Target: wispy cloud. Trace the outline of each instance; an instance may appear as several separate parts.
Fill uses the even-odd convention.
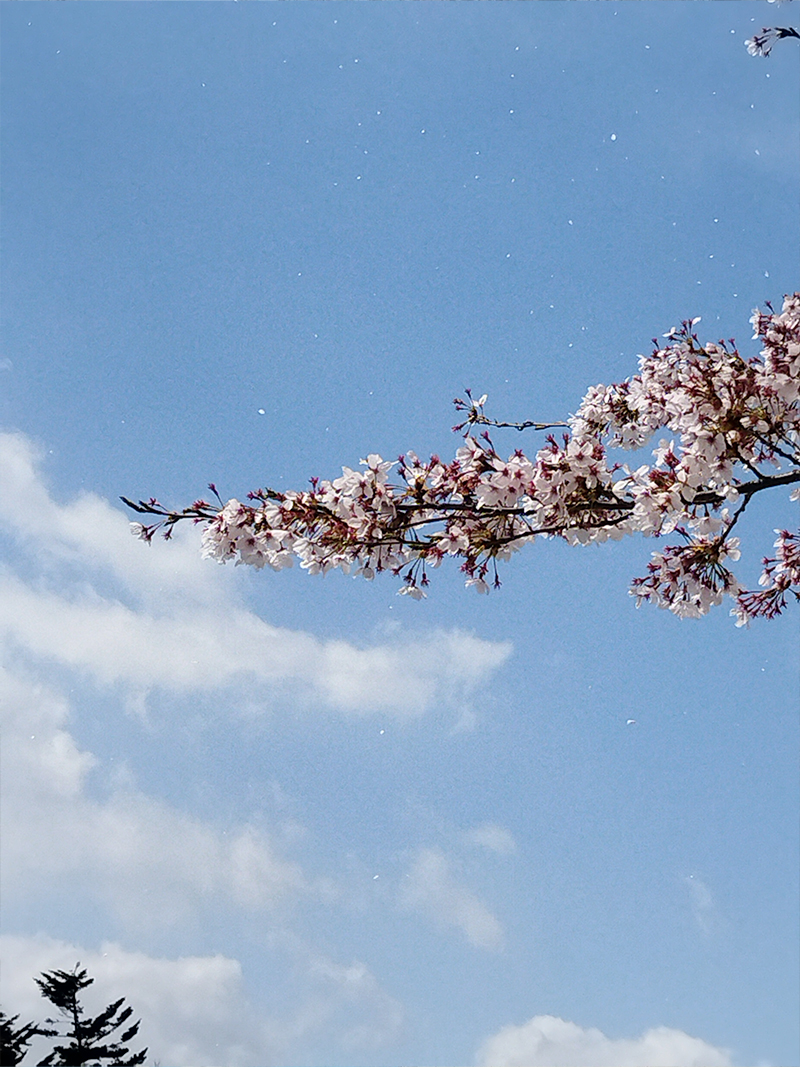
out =
[[[477,825],[464,833],[464,839],[468,844],[481,847],[500,855],[510,855],[516,852],[516,843],[513,836],[509,830],[495,823],[488,822]]]
[[[480,1067],[731,1067],[728,1051],[713,1046],[682,1031],[661,1026],[649,1030],[636,1039],[611,1039],[597,1028],[583,1028],[572,1022],[550,1015],[537,1016],[520,1026],[508,1025],[485,1041],[477,1053],[476,1062]]]
[[[688,892],[693,916],[699,928],[706,934],[710,933],[716,917],[716,906],[711,892],[707,885],[697,875],[691,874],[684,879],[684,884]]]
[[[476,947],[493,950],[501,948],[505,938],[500,922],[472,891],[458,881],[453,872],[451,862],[441,850],[427,847],[417,852],[404,879],[400,895],[401,905],[430,917],[440,926],[457,928]]]
[[[326,1016],[338,1015],[339,1042],[344,1050],[355,1051],[376,1049],[396,1038],[404,1022],[405,1014],[402,1005],[385,991],[369,968],[357,959],[344,966],[325,956],[315,956],[308,961],[306,976],[319,987],[324,996],[309,1001],[299,1012],[295,1026],[306,1027],[316,1014]]]

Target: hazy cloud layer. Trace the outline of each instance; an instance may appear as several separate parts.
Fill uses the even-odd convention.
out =
[[[730,1067],[731,1063],[728,1053],[682,1031],[661,1026],[651,1029],[635,1039],[611,1039],[597,1028],[583,1028],[569,1021],[548,1014],[533,1018],[521,1026],[506,1026],[483,1043],[475,1059],[479,1067]]]
[[[143,791],[124,767],[115,774],[77,739],[72,723],[80,718],[86,683],[108,700],[108,715],[120,715],[121,703],[140,708],[153,687],[182,698],[225,688],[227,704],[238,693],[245,705],[254,686],[293,694],[295,705],[359,715],[379,711],[407,719],[441,704],[457,707],[505,661],[511,648],[455,632],[429,635],[426,641],[397,639],[366,648],[269,626],[244,604],[236,572],[203,561],[189,530],[170,545],[147,547],[131,537],[126,516],[92,494],[64,504],[54,501],[37,472],[37,454],[27,438],[0,434],[0,533],[10,550],[0,568],[0,713],[3,729],[1,830],[3,841],[2,891],[5,904],[16,908],[67,884],[76,902],[108,909],[130,932],[182,926],[221,907],[266,912],[276,937],[299,944],[287,906],[319,889],[264,825],[230,824],[224,829]],[[247,1005],[240,964],[223,956],[158,959],[111,944],[90,950],[42,936],[7,938],[4,945],[3,1005],[34,1018],[42,1011],[32,977],[44,969],[73,966],[79,959],[97,979],[100,1000],[125,995],[147,1019],[151,1057],[180,1065],[278,1063],[317,1034],[340,1050],[371,1050],[394,1040],[403,1024],[404,1010],[359,959],[343,963],[308,946],[297,948],[291,970],[296,988],[293,1007],[281,1019],[256,1016]],[[492,939],[492,922],[464,889],[442,877],[421,895],[451,894],[462,926],[476,943]]]
[[[99,759],[75,741],[69,720],[80,711],[67,681],[72,676],[137,707],[153,688],[186,697],[223,688],[247,698],[253,686],[292,695],[296,704],[355,716],[379,711],[408,719],[441,704],[459,707],[507,660],[511,647],[456,632],[431,634],[425,641],[397,639],[367,648],[269,626],[244,604],[235,573],[203,561],[188,530],[171,545],[148,548],[131,537],[124,514],[88,493],[65,505],[52,499],[37,470],[37,454],[27,438],[0,434],[0,534],[14,545],[7,564],[0,566],[0,713],[3,727],[2,890],[5,902],[18,903],[67,877],[84,897],[104,905],[132,930],[158,923],[181,924],[205,908],[228,907],[268,913],[276,928],[292,938],[278,908],[317,891],[313,880],[262,825],[235,824],[224,830],[144,792],[123,773],[100,795],[89,787]],[[150,1056],[179,1067],[281,1063],[315,1033],[343,1052],[379,1048],[397,1040],[404,1024],[404,1010],[361,960],[343,963],[306,946],[293,964],[298,996],[285,1017],[270,1018],[248,1005],[240,963],[223,955],[160,959],[110,943],[92,950],[43,936],[3,938],[3,1004],[26,1018],[41,1018],[41,1001],[31,978],[42,970],[82,963],[97,980],[96,1007],[124,995],[146,1021]],[[617,1040],[551,1016],[538,1016],[522,1026],[507,1026],[483,1043],[476,1062],[487,1067],[638,1067],[729,1067],[728,1054],[678,1030],[659,1027],[631,1040]],[[412,854],[395,904],[487,951],[503,948],[504,931],[495,915],[465,883],[455,860],[439,848],[422,848]],[[509,830],[487,821],[460,834],[461,844],[508,857],[517,847]],[[714,903],[702,882],[686,880],[698,923],[704,927]]]

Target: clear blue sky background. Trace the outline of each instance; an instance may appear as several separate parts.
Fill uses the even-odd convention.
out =
[[[247,573],[198,560],[198,530],[149,549],[130,538],[119,494],[189,504],[213,479],[225,498],[262,486],[300,487],[366,455],[454,450],[452,399],[467,387],[489,394],[491,413],[508,418],[563,418],[592,384],[634,374],[637,354],[680,319],[700,314],[704,337],[735,337],[749,355],[751,308],[798,287],[797,42],[780,42],[768,61],[748,56],[742,42],[762,25],[797,13],[762,3],[90,3],[2,5],[3,205],[2,500],[2,631],[6,758],[3,1007],[42,1016],[30,975],[80,959],[98,976],[98,998],[127,995],[143,1018],[142,1037],[163,1064],[464,1064],[484,1061],[493,1034],[547,1014],[575,1023],[570,1063],[647,1063],[640,1035],[667,1026],[714,1047],[720,1064],[798,1064],[797,614],[741,632],[721,609],[700,624],[634,606],[626,590],[654,547],[642,542],[580,550],[539,542],[505,569],[503,590],[484,599],[464,590],[459,573],[438,572],[427,603],[396,597],[396,582]],[[797,522],[784,498],[752,504],[742,573],[752,583],[776,525]]]

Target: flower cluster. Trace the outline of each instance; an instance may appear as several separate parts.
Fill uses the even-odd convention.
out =
[[[764,569],[759,580],[760,590],[754,591],[740,591],[737,597],[736,605],[732,612],[737,618],[737,625],[747,625],[751,619],[758,616],[772,618],[781,613],[786,605],[787,592],[797,599],[800,586],[800,536],[785,530],[776,530],[778,537],[774,544],[776,557],[763,559]]]
[[[133,532],[149,541],[160,528],[168,537],[175,523],[188,518],[204,523],[203,552],[207,557],[279,570],[298,560],[313,575],[336,568],[371,579],[384,570],[403,577],[402,593],[423,598],[431,570],[449,556],[459,560],[468,585],[483,593],[499,583],[496,565],[538,537],[559,537],[572,544],[596,543],[636,533],[656,537],[676,534],[680,542],[653,556],[646,577],[635,580],[631,590],[638,604],[648,600],[683,617],[699,617],[729,595],[739,624],[780,613],[790,596],[800,599],[800,550],[797,537],[782,531],[774,560],[765,560],[760,591],[744,590],[727,565],[739,559],[739,540],[730,533],[756,492],[800,482],[800,292],[786,297],[781,312],[756,310],[751,321],[763,346],[759,356],[742,358],[733,342],[699,343],[695,318],[664,334],[667,343],[639,360],[639,373],[621,383],[592,387],[567,423],[502,423],[485,416],[486,397],[455,401],[458,410],[465,413],[463,444],[448,464],[435,455],[426,461],[409,451],[394,464],[373,453],[333,481],[313,479],[307,491],[257,490],[244,502],[197,502],[180,512],[169,511],[154,500],[128,505],[158,519],[153,525],[133,524]],[[475,436],[477,426],[549,429],[565,427],[559,440],[551,433],[534,456],[518,450],[503,459],[486,430]],[[650,462],[632,467],[609,454],[641,449],[662,432]]]

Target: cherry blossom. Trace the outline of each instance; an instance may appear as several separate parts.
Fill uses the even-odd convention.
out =
[[[557,537],[577,546],[638,535],[678,540],[653,556],[644,577],[634,579],[630,590],[638,605],[647,601],[683,617],[700,617],[730,597],[738,626],[782,613],[789,599],[800,599],[800,537],[783,530],[775,543],[775,556],[764,560],[759,590],[746,590],[729,567],[740,557],[740,540],[732,532],[755,493],[800,484],[800,292],[785,297],[781,312],[756,310],[751,320],[762,352],[746,360],[731,341],[699,343],[696,317],[670,329],[649,356],[640,356],[638,373],[618,384],[591,386],[576,412],[563,423],[504,422],[485,415],[486,396],[455,400],[463,441],[449,463],[433,455],[427,461],[410,451],[390,463],[374,452],[334,480],[313,479],[306,491],[260,489],[248,495],[248,502],[223,501],[211,484],[217,502],[198,500],[180,512],[167,509],[156,500],[124,503],[156,522],[131,524],[134,534],[149,542],[159,529],[168,538],[177,522],[188,519],[205,525],[201,549],[207,558],[281,570],[296,561],[312,575],[336,569],[369,579],[386,570],[403,579],[402,594],[424,598],[432,571],[448,558],[458,559],[467,586],[482,594],[499,585],[498,567],[528,543]],[[496,449],[488,430],[505,428],[545,432],[544,444],[531,456],[518,449],[506,457]],[[640,452],[655,439],[651,460],[634,467],[623,461],[625,452]]]

